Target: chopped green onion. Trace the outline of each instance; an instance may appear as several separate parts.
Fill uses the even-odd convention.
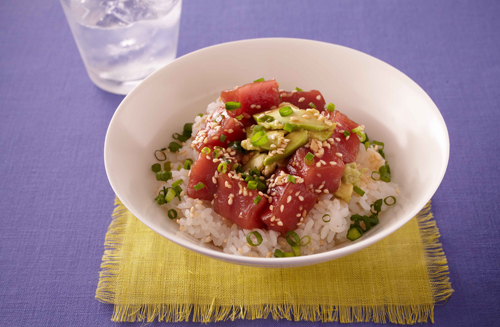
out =
[[[182,143],[183,142],[187,141],[190,137],[191,135],[190,133],[192,132],[189,132],[189,135],[185,134],[174,133],[172,136],[174,139]]]
[[[177,170],[178,171],[180,171],[181,170],[183,166],[182,165],[178,165]]]
[[[156,150],[154,153],[155,158],[159,161],[165,161],[167,158],[165,153],[163,151],[165,150],[161,149],[163,150]],[[159,157],[158,157],[157,153],[161,153],[163,155]]]
[[[378,215],[380,213],[382,205],[383,200],[381,199],[377,199],[370,207],[370,212],[375,215]],[[372,207],[375,211],[375,212],[372,211]]]
[[[260,125],[255,125],[252,130],[252,135],[255,134],[260,131],[264,131],[264,127]]]
[[[288,231],[285,236],[287,243],[293,246],[300,244],[300,238],[296,232],[292,231]]]
[[[358,133],[363,131],[363,130],[361,126],[358,126],[350,131],[354,132],[352,133]]]
[[[227,163],[225,162],[223,162],[219,164],[217,169],[219,173],[226,173],[227,171]]]
[[[295,176],[291,175],[288,175],[287,177],[287,181],[292,183],[295,184],[296,180]]]
[[[289,116],[289,115],[293,114],[293,110],[290,106],[286,106],[279,109],[280,116],[281,115],[283,117]]]
[[[247,243],[251,246],[257,246],[261,244],[263,240],[262,236],[259,232],[255,231],[248,233],[246,236]],[[254,235],[257,241],[257,243],[253,243],[252,239],[251,241],[251,236]]]
[[[300,243],[299,244],[292,246],[291,246],[293,253],[295,256],[299,256],[301,255],[300,248]],[[298,241],[300,242],[300,240]]]
[[[191,134],[192,132],[192,127],[193,123],[186,123],[183,128],[183,132],[186,133],[187,133]]]
[[[225,109],[229,111],[230,111],[241,108],[241,104],[238,102],[226,102],[225,105]]]
[[[316,109],[316,105],[312,102],[311,102],[307,105],[311,108],[312,108]]]
[[[376,181],[379,181],[381,176],[381,174],[377,171],[373,171],[371,175],[371,178]],[[379,178],[375,178],[376,176],[374,177],[374,174],[379,176],[377,177]]]
[[[174,187],[178,186],[184,182],[182,181],[184,180],[180,179],[178,180],[172,184],[172,187],[176,188]]]
[[[203,115],[204,114],[200,113],[196,116],[203,117]]]
[[[311,240],[310,236],[307,235],[303,237],[300,240],[300,246],[304,246],[308,245],[311,241]],[[309,240],[305,243],[303,243],[302,240],[304,239],[306,238]]]
[[[157,197],[154,199],[157,201],[158,205],[162,205],[162,204],[166,203],[165,200],[165,195],[166,191],[164,186],[163,189],[164,190],[160,190]]]
[[[378,145],[380,148],[380,150],[384,150],[385,145],[384,144],[383,142],[373,141],[372,140],[372,144]]]
[[[160,172],[156,172],[156,179],[159,181],[167,181],[172,178],[172,173],[168,171],[158,171]]]
[[[197,191],[204,188],[206,186],[201,182],[197,184],[193,187],[193,188]]]
[[[259,82],[263,82],[266,80],[264,78],[260,78],[256,80],[255,79],[254,83]]]
[[[284,257],[284,253],[279,249],[276,249],[274,253],[274,256],[278,258],[279,257]]]
[[[253,203],[256,204],[257,204],[263,199],[259,196],[258,196],[254,199]]]
[[[241,153],[246,154],[248,151],[244,149],[241,145],[241,141],[232,141],[234,142],[230,142],[227,146],[229,148],[231,148]]]
[[[163,170],[167,171],[171,171],[171,163],[172,162],[168,161],[166,162],[165,162],[163,166],[165,166],[162,168],[164,168]]]
[[[181,147],[182,149],[182,145],[176,142],[171,142],[168,147],[169,150],[174,153],[178,151]]]
[[[384,182],[388,183],[391,181],[390,168],[387,164],[383,166],[382,166],[379,168],[380,180]]]
[[[237,120],[242,120],[243,119],[243,115],[239,115],[235,117]]]
[[[357,239],[362,236],[362,232],[361,228],[357,227],[351,227],[348,231],[347,236],[346,236],[349,240],[353,241]]]
[[[328,103],[325,108],[330,112],[334,112],[335,108],[335,105],[331,103]]]
[[[257,187],[257,191],[258,190],[262,192],[264,192],[265,191],[267,187],[266,184],[259,180],[256,182],[258,183]]]
[[[225,142],[226,138],[227,138],[226,135],[222,134],[221,135],[219,139],[220,142]]]
[[[353,191],[357,193],[358,195],[363,196],[365,193],[362,189],[356,186],[354,186]]]
[[[331,221],[331,218],[329,214],[324,214],[322,218],[323,222],[327,223]],[[328,220],[325,219],[325,217],[328,217]]]
[[[158,163],[156,163],[151,166],[152,171],[156,173],[157,172],[161,171],[161,165]]]
[[[172,188],[168,188],[168,190],[165,196],[165,199],[167,203],[171,202],[177,194],[177,192]]]
[[[286,252],[282,254],[284,255],[282,256],[287,257],[293,257],[296,255],[292,252]],[[300,256],[300,253],[299,254]]]
[[[214,150],[212,155],[214,159],[217,159],[219,156],[219,150],[215,149]]]
[[[299,92],[303,92],[303,89],[302,89],[298,87],[296,87],[295,90]]]
[[[366,141],[365,143],[364,141],[365,150],[369,150],[368,149],[370,146],[371,145],[370,142]]]
[[[174,209],[170,209],[168,212],[168,217],[171,219],[176,219],[178,214],[177,215],[177,211]]]
[[[259,131],[253,135],[250,139],[252,145],[257,146],[261,146],[265,144],[268,140],[268,137],[265,131]]]
[[[378,216],[376,215],[372,215],[368,217],[369,220],[372,226],[374,226],[378,224],[379,222]]]
[[[283,129],[288,132],[292,132],[294,129],[294,125],[290,123],[286,123]]]
[[[344,137],[346,137],[350,136],[351,133],[348,131],[344,131],[343,134]]]
[[[252,180],[248,182],[247,187],[249,190],[253,190],[257,189],[258,182],[253,180]]]
[[[364,222],[365,226],[364,232],[369,231],[371,228],[371,224],[369,218],[367,216],[363,216],[362,215],[361,220]]]
[[[388,206],[392,206],[392,205],[396,204],[396,198],[393,196],[389,196],[384,199],[384,203]],[[393,201],[392,203],[388,203],[387,200],[388,199],[390,199],[391,197]]]
[[[264,115],[262,115],[256,118],[257,122],[270,122],[274,121],[274,117],[273,116],[262,114]]]
[[[361,143],[365,142],[367,139],[367,137],[365,133],[363,132],[358,132],[360,133],[356,133]]]
[[[314,163],[314,156],[311,152],[307,152],[309,153],[304,157],[306,165],[313,165]]]
[[[210,148],[206,147],[204,147],[201,151],[202,153],[207,155],[210,154],[211,150]]]
[[[186,159],[183,164],[184,165],[184,169],[189,170],[191,169],[193,162],[193,160],[191,159]]]

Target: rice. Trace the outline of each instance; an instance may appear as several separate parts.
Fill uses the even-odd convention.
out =
[[[350,218],[353,214],[370,215],[370,207],[376,200],[390,196],[399,197],[400,191],[397,184],[393,182],[388,183],[373,180],[370,176],[371,172],[380,168],[386,162],[373,147],[366,149],[361,143],[356,161],[359,171],[366,169],[361,178],[360,186],[365,192],[364,196],[359,196],[354,192],[350,204],[336,198],[331,194],[322,194],[314,207],[308,214],[303,223],[294,231],[301,237],[308,235],[311,239],[309,244],[301,248],[301,254],[305,255],[323,252],[330,250],[341,243],[347,241],[346,235],[351,223]],[[247,243],[246,236],[251,230],[242,229],[235,224],[215,213],[210,202],[190,198],[185,195],[180,200],[176,198],[162,207],[167,211],[171,209],[177,209],[178,215],[176,221],[179,225],[178,236],[203,246],[235,255],[262,257],[271,257],[277,248],[285,252],[290,252],[290,247],[280,233],[272,230],[256,229],[261,235],[263,240],[259,246],[253,247]],[[187,189],[190,171],[182,168],[177,171],[178,165],[182,166],[185,159],[197,160],[199,154],[190,146],[193,138],[182,144],[182,148],[176,153],[167,152],[168,159],[172,165],[172,179],[167,182],[161,184],[157,191],[163,187],[167,187],[179,179],[184,180],[180,185],[183,190]],[[192,135],[196,135],[200,129],[204,128],[207,117],[217,109],[221,102],[214,102],[208,105],[207,113],[201,117],[197,116],[192,127]],[[330,215],[330,221],[324,222],[322,217],[326,214]],[[382,204],[382,212],[386,210],[389,206]]]

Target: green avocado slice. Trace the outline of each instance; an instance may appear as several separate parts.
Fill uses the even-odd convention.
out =
[[[328,129],[332,126],[329,126],[322,120],[317,119],[314,115],[315,113],[319,113],[319,111],[313,109],[305,110],[297,108],[289,103],[288,105],[264,113],[260,113],[253,116],[257,123],[267,129],[284,129],[286,124],[289,124],[295,130],[302,129],[314,131],[323,131]],[[292,110],[292,114],[282,117],[279,110],[285,107],[290,107]],[[309,116],[309,118],[303,116]]]
[[[306,130],[296,131],[288,134],[285,138],[290,140],[282,154],[277,153],[272,156],[267,156],[264,161],[264,165],[270,165],[279,160],[287,157],[293,154],[298,148],[302,146],[308,142],[308,134]]]

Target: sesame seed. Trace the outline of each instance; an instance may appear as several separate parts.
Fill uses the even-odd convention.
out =
[[[317,96],[316,97],[317,100],[321,100],[321,95],[319,95]]]
[[[283,222],[282,221],[278,221],[277,224],[279,226],[283,226]]]
[[[256,105],[255,109],[256,108],[257,109],[261,109],[261,106],[260,105]]]
[[[299,196],[300,192],[301,191],[297,191],[295,194],[295,196]]]
[[[302,196],[300,196],[298,197],[300,201],[304,201],[304,197]]]
[[[225,184],[224,184],[226,188],[232,188],[232,185],[227,182],[229,181],[225,181]]]
[[[227,243],[228,239],[224,239],[224,241],[222,242]]]
[[[274,222],[276,218],[275,216],[272,216],[270,220],[272,222]]]
[[[326,162],[324,160],[320,160],[320,161],[322,165],[326,165]]]
[[[182,226],[180,226],[179,230],[182,231],[186,228],[185,227],[183,224]]]
[[[243,254],[243,251],[241,247],[239,247],[238,250],[239,253],[242,254]]]
[[[255,103],[254,105],[253,103],[250,107],[251,109],[252,107],[252,109],[256,107]]]
[[[324,193],[329,193],[329,190],[328,189],[324,189],[323,192]]]
[[[281,205],[280,207],[280,211],[283,212],[284,210],[284,205]]]
[[[290,92],[293,93],[299,92],[295,89]]]
[[[229,129],[228,132],[229,134],[233,133],[233,129]]]
[[[316,189],[315,192],[318,193],[322,193],[321,189]]]
[[[346,138],[346,140],[349,140],[350,136],[349,134]]]
[[[332,126],[333,124],[331,121],[327,120],[325,120],[325,124],[329,126]]]
[[[209,236],[207,236],[205,240],[206,242],[210,242],[211,241],[211,237]]]
[[[307,213],[307,210],[304,210],[303,212],[303,216],[306,217]]]
[[[305,97],[300,97],[302,98],[299,98],[298,102],[300,103],[301,102],[305,101]]]
[[[316,164],[316,167],[320,168],[319,167],[321,166],[321,162],[319,160]]]
[[[273,210],[274,208],[273,204],[272,206],[271,204],[269,207],[270,210]]]
[[[333,161],[330,161],[330,165],[335,166],[333,165],[337,165],[337,163]]]
[[[340,157],[344,156],[340,153],[338,152],[337,151],[336,156]]]
[[[292,122],[297,122],[300,120],[296,117],[291,117],[290,120]]]
[[[302,218],[301,217],[300,222],[303,222],[304,220],[304,218]]]
[[[341,140],[341,139],[337,137],[336,136],[335,141],[340,142]]]
[[[289,195],[287,199],[287,203],[290,203],[292,199],[293,198]]]

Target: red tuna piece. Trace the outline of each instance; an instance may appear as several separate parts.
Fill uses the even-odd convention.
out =
[[[278,106],[280,102],[279,93],[279,86],[275,79],[266,81],[250,83],[232,90],[221,91],[221,98],[223,102],[238,102],[241,104],[241,108],[229,112],[233,118],[242,114],[246,119],[247,118],[254,114],[265,111]]]
[[[267,200],[264,196],[260,196],[261,200],[255,205],[254,201],[259,194],[257,190],[247,190],[247,193],[239,194],[240,187],[245,188],[247,187],[247,183],[230,177],[229,174],[225,173],[218,176],[218,187],[213,206],[215,212],[237,224],[240,227],[246,229],[253,229],[266,227],[265,226],[260,217],[262,212],[267,206]]]
[[[280,92],[281,102],[288,102],[296,106],[301,109],[309,109],[314,107],[308,106],[312,102],[317,110],[322,111],[325,105],[325,101],[321,93],[317,90],[310,90],[312,91],[291,92],[283,91],[285,92]]]
[[[273,194],[271,204],[263,212],[261,216],[262,221],[267,225],[270,230],[278,231],[284,234],[291,230],[295,230],[300,222],[315,205],[318,197],[317,195],[309,191],[304,183],[300,183],[296,180],[296,184],[287,181],[287,174],[283,168],[279,168],[276,172],[276,185],[270,187],[269,194]]]
[[[244,125],[234,118],[230,117],[227,111],[224,108],[220,107],[207,119],[206,127],[198,132],[194,141],[193,142],[195,148],[199,153],[204,146],[212,147],[219,146],[225,148],[231,142],[244,140],[246,136]],[[207,139],[207,143],[203,143],[205,138]],[[226,138],[222,137],[223,134]]]
[[[339,152],[342,154],[342,158],[344,163],[350,163],[355,161],[358,153],[359,149],[360,142],[358,136],[354,133],[352,133],[352,130],[360,125],[349,119],[347,116],[336,110],[330,115],[330,119],[337,123],[334,133],[332,136],[335,140],[335,143]],[[343,135],[344,131],[348,131],[351,133],[348,137]]]
[[[187,195],[192,198],[195,198],[203,200],[208,200],[210,201],[214,199],[214,195],[217,190],[217,185],[213,183],[212,179],[218,167],[219,163],[214,163],[211,155],[200,153],[200,154],[196,162],[192,165],[190,175],[187,191]],[[194,186],[200,183],[204,183],[204,187],[199,190],[195,190]]]
[[[312,150],[304,147],[299,148],[292,157],[289,162],[287,168],[291,174],[302,177],[307,188],[313,191],[317,189],[327,189],[329,193],[334,193],[338,190],[344,170],[344,163],[342,159],[336,155],[337,151],[337,147],[333,144],[330,144],[330,148],[325,147],[319,152],[324,152],[322,156],[319,158],[315,155],[311,165],[306,164],[305,156],[309,153],[314,154]]]

